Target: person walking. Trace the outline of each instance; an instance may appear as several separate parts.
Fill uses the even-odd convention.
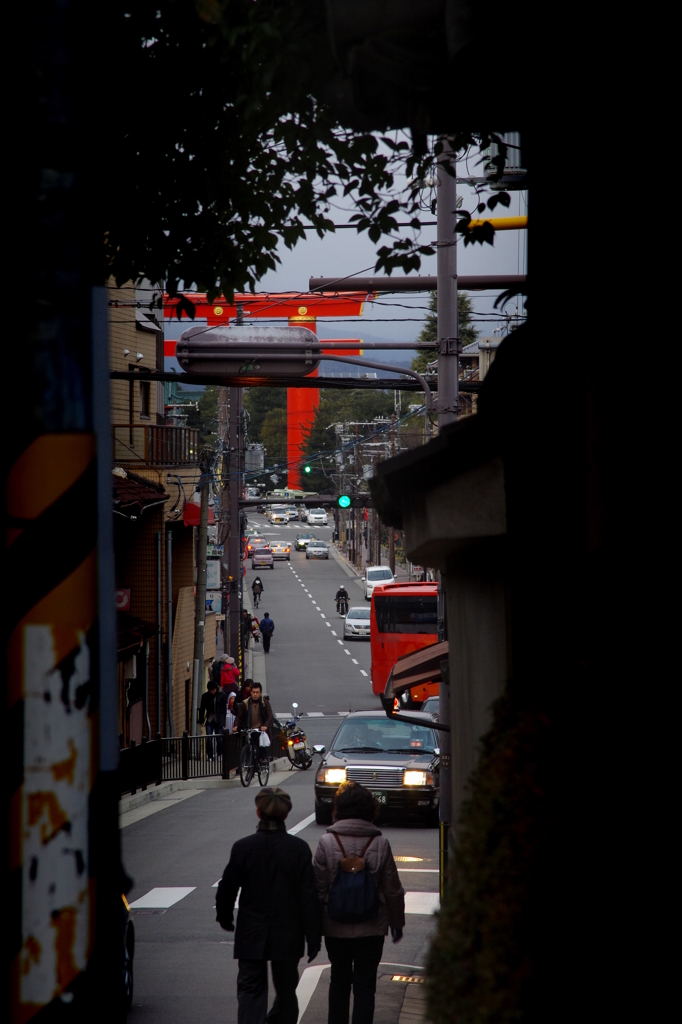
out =
[[[216,902],[216,919],[225,931],[234,931],[234,903],[241,888],[233,957],[238,960],[237,998],[238,1002],[238,1024],[264,1024],[266,1017],[269,1024],[296,1024],[298,1017],[296,990],[299,978],[298,965],[306,943],[309,963],[317,956],[321,946],[320,911],[310,849],[306,841],[287,834],[285,821],[292,807],[291,797],[279,788],[269,787],[261,790],[255,798],[256,810],[259,821],[256,833],[234,843],[229,860],[218,887]],[[276,996],[272,1009],[268,1015],[268,960],[270,964]]]
[[[202,694],[199,709],[199,721],[200,725],[205,726],[208,739],[206,745],[208,760],[213,760],[213,741],[212,736],[218,732],[215,703],[216,695],[218,691],[215,681],[211,678],[208,683],[207,691]]]
[[[240,674],[234,658],[230,656],[225,656],[221,673],[220,683],[223,690],[226,694],[233,692],[237,692],[239,688],[239,678]]]
[[[253,605],[254,609],[258,608],[261,596],[264,591],[264,586],[260,577],[256,576],[251,586],[253,598]]]
[[[323,910],[323,933],[331,967],[329,995],[328,1024],[348,1024],[351,988],[354,996],[352,1024],[372,1024],[374,1013],[377,973],[382,954],[385,936],[390,929],[394,943],[401,941],[405,921],[404,894],[389,842],[373,823],[380,807],[371,792],[354,781],[340,785],[334,798],[333,823],[319,841],[314,858],[314,868],[318,891]],[[349,903],[346,883],[350,877],[354,887],[366,871],[370,878],[364,878],[360,901]]]
[[[270,644],[275,627],[274,621],[270,618],[269,613],[265,612],[264,618],[261,620],[259,625],[263,640],[263,647],[264,653],[269,653],[270,648]]]
[[[244,650],[248,650],[252,633],[252,627],[251,616],[247,609],[242,609],[242,616],[241,624],[242,632],[242,642]]]

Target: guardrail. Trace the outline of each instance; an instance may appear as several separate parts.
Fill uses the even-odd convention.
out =
[[[167,781],[220,777],[227,779],[234,777],[239,767],[239,758],[244,741],[244,734],[224,730],[222,734],[189,736],[185,731],[181,737],[159,737],[151,741],[143,739],[140,745],[132,741],[130,747],[120,750],[119,773],[119,794],[135,794],[138,789],[144,791],[151,785],[157,785]],[[279,740],[276,736],[271,742],[270,760],[286,756]]]
[[[114,463],[136,462],[140,464],[168,466],[185,466],[199,464],[200,432],[197,428],[143,424],[113,424],[112,429],[113,457]]]

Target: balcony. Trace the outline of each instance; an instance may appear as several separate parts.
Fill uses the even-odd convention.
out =
[[[200,431],[195,428],[138,424],[114,424],[112,428],[113,460],[115,464],[134,463],[141,465],[168,466],[192,466],[199,463]]]

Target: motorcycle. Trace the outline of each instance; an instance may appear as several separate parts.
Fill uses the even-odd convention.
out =
[[[337,611],[341,616],[346,617],[348,610],[348,599],[345,597],[340,597],[337,602]]]
[[[283,725],[278,737],[293,767],[303,770],[307,770],[314,763],[310,745],[303,729],[297,724],[300,717],[296,712],[298,705],[295,701],[292,705],[294,712],[294,717]]]

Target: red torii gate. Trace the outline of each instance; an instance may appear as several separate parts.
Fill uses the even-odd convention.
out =
[[[316,318],[323,316],[361,316],[368,292],[346,292],[340,295],[335,293],[267,293],[235,295],[232,304],[221,298],[209,303],[205,293],[191,294],[196,319],[206,319],[209,326],[231,323],[240,315],[245,322],[258,318],[287,319],[290,324],[302,324],[316,332]],[[304,433],[312,425],[316,409],[319,405],[319,388],[287,388],[287,461],[290,467],[287,486],[292,489],[302,489],[301,469],[293,464],[300,463],[303,453]],[[164,295],[164,319],[187,316],[178,298],[172,299]],[[327,349],[325,354],[346,355],[361,355],[361,342],[348,339],[348,348]],[[175,356],[176,341],[166,341],[165,356]],[[310,376],[317,376],[317,367]]]

